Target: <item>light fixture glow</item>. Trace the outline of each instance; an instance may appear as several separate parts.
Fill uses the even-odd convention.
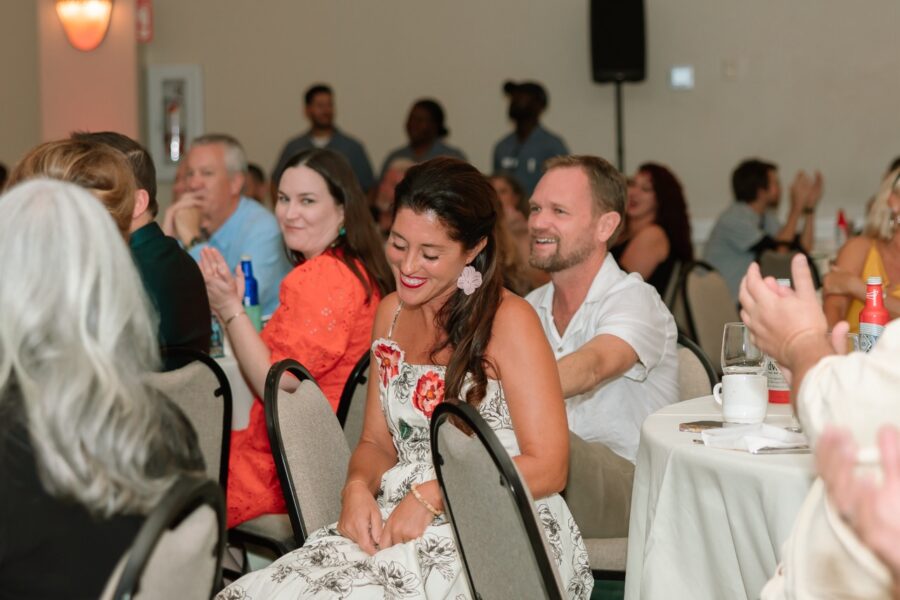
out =
[[[112,5],[112,0],[56,0],[56,7],[57,14],[62,24],[68,40],[77,50],[89,51],[98,47],[103,40],[109,27]]]

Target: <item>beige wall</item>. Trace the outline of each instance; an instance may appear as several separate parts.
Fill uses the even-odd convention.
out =
[[[49,140],[65,137],[75,130],[99,131],[112,130],[137,138],[139,130],[137,46],[135,28],[134,0],[116,0],[113,5],[109,29],[100,47],[88,52],[77,50],[69,44],[55,10],[55,0],[38,0],[38,33],[42,139]]]
[[[447,111],[452,144],[462,147],[479,168],[488,169],[491,146],[508,128],[500,85],[505,78],[534,78],[545,82],[552,98],[545,125],[563,135],[572,150],[614,157],[613,89],[590,82],[586,1],[457,0],[453,2],[318,0],[190,0],[155,0],[155,40],[140,50],[145,64],[199,63],[204,69],[207,130],[231,131],[245,142],[250,158],[270,168],[284,140],[306,127],[300,114],[300,94],[311,81],[327,80],[337,91],[339,125],[364,140],[377,170],[387,151],[403,142],[403,122],[410,103],[421,95],[440,97]],[[780,163],[785,183],[797,168],[821,168],[826,176],[824,223],[841,204],[858,213],[888,161],[900,151],[896,98],[900,97],[900,54],[893,49],[900,9],[896,0],[752,0],[647,0],[649,81],[625,88],[626,167],[630,170],[644,159],[669,163],[684,181],[692,211],[701,227],[729,201],[729,173],[740,158],[757,154]],[[34,79],[21,64],[11,73],[22,85],[23,94],[4,88],[0,97],[16,97],[23,119],[1,112],[5,131],[20,127],[23,140],[34,130],[33,95]],[[25,0],[2,3],[5,52],[29,61],[26,36],[8,24],[7,14],[20,12]],[[682,93],[668,89],[667,74],[673,64],[693,64],[696,72],[696,89]],[[25,147],[3,139],[0,149]],[[726,65],[733,65],[734,78],[726,76]]]
[[[0,161],[11,168],[24,152],[40,140],[40,107],[38,91],[38,63],[36,38],[37,22],[35,6],[32,0],[15,0],[2,3],[0,7],[0,54],[3,58],[3,72],[0,76]]]
[[[91,53],[80,52],[69,45],[56,14],[54,0],[14,0],[3,2],[0,8],[0,56],[4,57],[4,72],[0,85],[0,160],[10,167],[30,148],[44,140],[60,138],[77,129],[92,130],[111,129],[137,137],[140,127],[138,100],[138,69],[134,22],[134,0],[116,0],[109,31],[102,45]]]
[[[613,89],[590,81],[586,1],[457,0],[453,2],[319,0],[248,2],[244,0],[156,0],[156,40],[145,49],[148,64],[195,62],[204,66],[207,130],[228,130],[243,140],[251,158],[270,168],[283,141],[305,127],[299,109],[301,91],[312,81],[330,81],[336,89],[340,125],[365,141],[376,168],[390,149],[403,141],[402,125],[411,100],[427,94],[440,98],[447,111],[452,144],[460,146],[481,169],[489,169],[491,145],[508,129],[500,84],[506,78],[534,78],[545,82],[552,96],[545,124],[563,135],[572,150],[614,157]],[[821,168],[826,176],[825,216],[838,206],[856,204],[873,190],[886,163],[900,151],[896,98],[900,97],[900,54],[893,49],[900,8],[895,0],[791,0],[647,0],[649,81],[625,88],[626,168],[648,159],[668,163],[682,177],[695,218],[713,218],[730,198],[729,172],[740,158],[758,154],[780,163],[785,180],[798,168]],[[694,91],[672,91],[667,84],[668,69],[674,64],[693,64],[697,83]],[[734,65],[735,78],[727,78],[725,65]]]

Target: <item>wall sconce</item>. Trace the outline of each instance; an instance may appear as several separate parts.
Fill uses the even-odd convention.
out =
[[[98,47],[103,40],[109,27],[113,0],[56,0],[56,10],[67,37],[72,46],[81,51],[89,51]]]

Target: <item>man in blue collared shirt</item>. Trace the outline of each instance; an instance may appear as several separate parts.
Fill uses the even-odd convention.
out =
[[[275,188],[286,163],[299,152],[313,148],[325,148],[342,154],[350,164],[364,192],[368,192],[375,183],[372,168],[364,146],[354,138],[345,134],[334,125],[334,93],[328,85],[317,84],[310,87],[305,94],[305,116],[309,120],[311,127],[306,133],[289,141],[283,149],[272,173],[272,187]]]
[[[177,235],[194,259],[199,261],[201,249],[208,246],[219,250],[232,271],[239,265],[242,256],[249,256],[252,260],[254,275],[258,282],[260,304],[263,314],[271,314],[278,305],[280,281],[291,268],[287,258],[279,226],[274,216],[257,202],[241,196],[246,170],[246,159],[240,143],[231,136],[223,134],[207,134],[194,140],[188,153],[187,192],[165,212],[164,231],[169,235]]]
[[[536,82],[524,82],[517,84],[510,81],[504,85],[504,92],[510,97],[509,118],[515,122],[515,131],[500,140],[495,146],[493,154],[493,173],[509,173],[522,185],[528,197],[532,194],[543,172],[543,165],[546,160],[555,156],[568,154],[568,150],[562,138],[541,127],[539,120],[548,103],[547,94],[543,86]]]

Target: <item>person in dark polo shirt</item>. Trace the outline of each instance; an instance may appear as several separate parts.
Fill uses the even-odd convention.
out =
[[[210,348],[211,328],[211,311],[202,275],[197,264],[174,238],[166,236],[154,219],[158,211],[156,177],[155,167],[149,154],[140,144],[125,135],[115,132],[84,133],[80,132],[72,135],[73,139],[102,143],[112,147],[125,155],[134,174],[138,188],[130,230],[130,249],[146,291],[159,314],[158,338],[161,347],[185,347],[208,353]]]

